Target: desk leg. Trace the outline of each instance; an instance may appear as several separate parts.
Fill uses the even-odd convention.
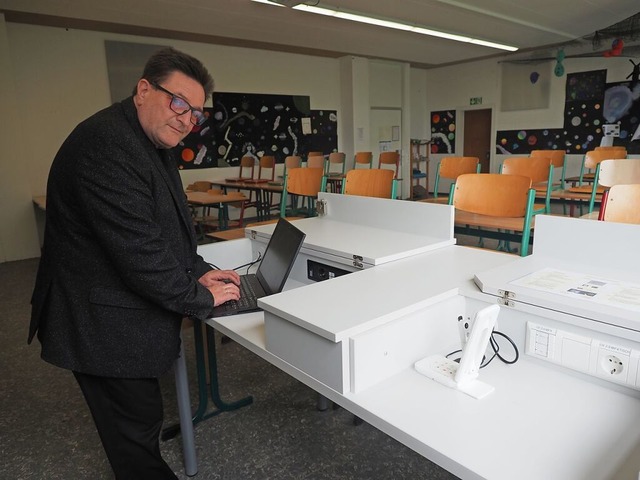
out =
[[[197,460],[195,446],[194,430],[191,415],[191,409],[187,371],[186,363],[184,355],[184,344],[182,344],[179,356],[175,363],[174,370],[176,385],[180,427],[183,445],[183,453],[186,475],[193,476],[197,474],[198,470]]]
[[[226,203],[222,203],[218,205],[218,220],[219,230],[226,230],[228,227],[229,216],[228,215],[228,207]]]
[[[265,212],[264,202],[263,197],[265,196],[262,189],[256,189],[255,193],[256,195],[256,212],[258,221],[264,221],[268,219],[268,212],[269,211]]]
[[[181,423],[191,423],[191,429],[187,428],[185,432],[193,438],[193,426],[202,421],[226,411],[231,411],[249,405],[253,402],[253,398],[249,396],[234,402],[228,403],[222,400],[219,391],[214,328],[208,327],[198,320],[194,319],[194,339],[196,354],[196,364],[198,381],[199,401],[197,411],[191,416],[190,402],[184,395],[188,396],[188,386],[183,386],[187,379],[186,368],[176,368],[176,378],[180,377],[180,381],[177,385],[179,414]],[[178,425],[173,425],[164,429],[161,436],[161,440],[167,440],[176,436],[178,431],[183,429]],[[208,350],[208,361],[210,377],[210,390],[207,386],[207,378],[205,364],[205,344]],[[215,409],[206,414],[210,397]],[[206,330],[206,336],[203,336],[202,330],[203,326]],[[190,440],[183,440],[184,445]],[[192,457],[195,458],[195,450]],[[185,452],[185,463],[187,461]]]
[[[214,329],[205,325],[206,335],[203,339],[201,327],[202,323],[198,321],[194,321],[194,330],[196,341],[196,346],[200,345],[200,349],[196,348],[196,352],[198,356],[198,380],[200,392],[200,407],[194,418],[194,423],[207,419],[225,411],[231,411],[249,405],[253,402],[253,398],[249,396],[234,402],[228,403],[222,400],[220,396],[219,389]],[[206,382],[206,372],[204,366],[204,345],[206,345],[208,350],[208,362],[210,378],[210,387],[209,392],[212,402],[216,409],[206,415],[205,413],[208,401]]]

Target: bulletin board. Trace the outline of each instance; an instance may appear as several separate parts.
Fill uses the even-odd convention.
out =
[[[606,83],[606,69],[568,74],[566,78],[564,114],[564,123],[562,128],[546,129],[529,129],[498,131],[496,141],[496,154],[528,154],[535,149],[560,149],[569,154],[581,154],[600,145],[603,134],[603,125],[609,123],[620,123],[620,137],[613,138],[614,145],[625,146],[629,154],[640,154],[640,140],[632,140],[640,128],[640,85],[637,81]]]
[[[446,153],[451,154],[455,153],[456,121],[456,110],[445,110],[443,111],[435,111],[431,112],[431,153]]]
[[[327,154],[337,150],[337,112],[330,110],[311,110],[309,96],[280,95],[221,92],[214,93],[213,108],[205,108],[206,121],[203,125],[194,127],[191,133],[174,149],[181,169],[188,169],[235,166],[239,165],[240,159],[247,155],[259,158],[265,155],[273,155],[278,163],[283,163],[286,156],[293,155],[305,156],[308,151],[321,151]]]

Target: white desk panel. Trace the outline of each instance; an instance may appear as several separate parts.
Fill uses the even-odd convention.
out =
[[[362,257],[362,262],[367,266],[378,265],[455,244],[455,239],[453,238],[399,231],[333,220],[327,217],[314,217],[293,221],[294,225],[305,233],[306,237],[301,251],[311,256],[340,259],[347,264],[352,264],[354,256]],[[253,238],[253,233],[266,244],[275,228],[275,224],[247,228],[247,235]]]
[[[454,212],[453,207],[448,205],[422,202],[410,202],[360,196],[335,194],[320,192],[317,199],[326,202],[326,216],[334,220],[357,225],[368,226],[395,231],[400,231],[442,238],[453,238]]]
[[[349,399],[376,418],[376,426],[398,440],[462,478],[477,478],[495,480],[637,480],[640,468],[640,400],[619,392],[572,377],[536,364],[523,356],[516,365],[510,366],[495,361],[481,371],[481,379],[497,389],[483,400],[476,400],[462,393],[443,386],[409,369],[358,394],[348,395]]]
[[[452,246],[353,273],[260,299],[259,304],[263,309],[330,341],[339,342],[359,333],[383,324],[390,320],[420,309],[456,294],[462,288],[476,289],[471,280],[475,272],[516,261],[518,257],[497,252],[466,247]]]

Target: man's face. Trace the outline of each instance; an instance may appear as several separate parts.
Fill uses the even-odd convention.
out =
[[[191,112],[180,114],[173,111],[170,106],[172,99],[171,95],[160,89],[156,88],[145,79],[141,79],[137,86],[137,93],[134,100],[138,113],[139,120],[144,131],[150,140],[159,148],[171,148],[176,146],[191,130],[193,126],[190,120]],[[180,72],[174,72],[158,85],[184,100],[193,108],[202,109],[204,105],[205,97],[204,91],[200,83]]]

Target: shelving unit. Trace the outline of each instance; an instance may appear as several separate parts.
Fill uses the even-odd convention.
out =
[[[429,145],[431,144],[431,140],[416,139],[411,139],[411,145],[410,186],[410,199],[414,200],[415,199],[425,198],[428,196],[429,178]],[[415,187],[422,187],[421,183],[424,178],[425,182],[423,187],[424,191],[422,195],[416,195]],[[424,170],[421,169],[421,162],[425,162]]]

